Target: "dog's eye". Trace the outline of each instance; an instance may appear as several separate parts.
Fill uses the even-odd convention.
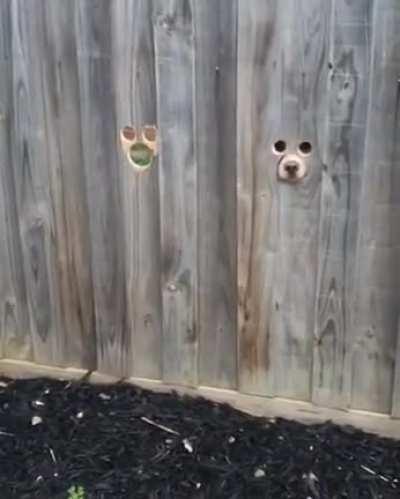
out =
[[[299,144],[298,149],[299,153],[300,153],[304,156],[311,154],[312,150],[312,146],[310,142],[306,141],[304,141]]]
[[[286,150],[287,146],[285,141],[283,140],[278,140],[273,144],[273,148],[272,149],[275,154],[283,154]]]

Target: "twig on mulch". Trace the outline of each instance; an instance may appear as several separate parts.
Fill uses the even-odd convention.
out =
[[[156,427],[162,430],[171,434],[177,435],[179,436],[180,434],[176,431],[165,426],[157,423],[153,421],[146,417],[142,416],[140,419],[148,424]]]

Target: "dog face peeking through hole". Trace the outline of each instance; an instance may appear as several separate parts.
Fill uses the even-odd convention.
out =
[[[306,176],[307,172],[307,168],[305,162],[303,158],[296,154],[285,154],[279,159],[278,166],[278,179],[288,182],[293,183],[297,182],[301,180]]]

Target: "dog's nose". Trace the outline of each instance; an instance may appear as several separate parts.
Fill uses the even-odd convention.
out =
[[[297,155],[293,154],[289,154],[282,157],[278,163],[278,178],[283,181],[291,182],[292,183],[297,182],[301,180],[306,176],[307,172],[307,168],[305,160]]]
[[[286,163],[284,167],[289,176],[292,177],[296,176],[299,170],[299,164],[296,162],[288,162],[290,163]]]

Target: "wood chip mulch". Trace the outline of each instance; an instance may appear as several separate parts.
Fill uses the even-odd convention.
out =
[[[83,487],[86,499],[150,498],[177,499],[181,498],[316,499],[400,499],[400,442],[370,435],[350,427],[339,427],[331,423],[310,426],[282,419],[272,420],[257,418],[241,413],[226,405],[219,405],[205,400],[151,392],[126,384],[102,386],[79,382],[56,381],[47,379],[13,380],[2,378],[0,382],[0,498],[49,499],[67,498],[70,487]]]

